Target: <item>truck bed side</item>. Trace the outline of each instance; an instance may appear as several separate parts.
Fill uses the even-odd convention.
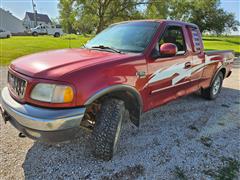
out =
[[[210,86],[212,81],[217,74],[221,71],[223,73],[224,77],[225,78],[231,75],[231,70],[234,58],[234,54],[233,51],[228,50],[230,51],[222,50],[224,51],[219,50],[217,51],[205,51],[205,67],[203,73],[203,83],[201,84],[202,88],[206,88]]]

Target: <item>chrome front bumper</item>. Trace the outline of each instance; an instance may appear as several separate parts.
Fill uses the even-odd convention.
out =
[[[2,108],[5,113],[10,116],[10,119],[13,119],[16,123],[25,128],[33,130],[48,132],[50,132],[66,130],[74,128],[79,128],[86,109],[84,108],[59,109],[51,109],[36,107],[31,105],[25,104],[21,104],[14,100],[10,95],[9,91],[7,87],[5,87],[2,91],[1,96],[2,100],[1,105],[2,103]]]

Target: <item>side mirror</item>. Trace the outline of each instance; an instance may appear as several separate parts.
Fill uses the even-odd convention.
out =
[[[178,50],[177,46],[175,44],[171,43],[165,43],[161,45],[159,49],[160,49],[160,52],[161,56],[167,57],[171,57],[176,55]]]

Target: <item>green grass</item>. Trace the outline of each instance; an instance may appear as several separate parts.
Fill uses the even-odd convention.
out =
[[[43,51],[58,49],[69,48],[70,43],[72,48],[76,48],[80,47],[88,41],[92,37],[90,36],[85,37],[83,36],[71,35],[67,35],[60,38],[55,38],[51,36],[37,36],[39,37],[26,36],[12,37],[9,39],[0,39],[0,65],[7,65],[13,60],[19,57],[30,54]],[[203,37],[204,45],[206,50],[234,50],[238,57],[240,54],[240,36],[218,37],[208,36]],[[71,43],[68,42],[71,41]]]
[[[80,47],[84,44],[89,40],[89,37],[80,36],[72,35],[66,35],[68,36],[63,36],[60,38],[55,38],[51,36],[37,36],[39,37],[26,36],[12,37],[8,39],[0,39],[0,61],[1,65],[6,65],[10,63],[13,60],[19,57],[30,54],[43,51],[58,49],[62,49],[71,47],[74,48]]]
[[[238,175],[240,171],[240,162],[232,158],[230,158],[222,157],[222,163],[223,163],[221,167],[219,167],[216,169],[215,170],[213,169],[204,170],[203,173],[214,178],[216,180],[233,180],[238,179]]]
[[[176,179],[181,180],[187,180],[188,179],[186,175],[185,174],[184,170],[177,166],[176,165],[174,172]]]
[[[237,57],[238,56],[240,55],[240,36],[224,36],[220,37],[212,36],[207,36],[203,37],[204,46],[206,50],[234,50],[234,51]]]
[[[238,178],[238,175],[240,166],[240,162],[234,159],[230,158],[225,158],[222,160],[224,164],[224,166],[219,169],[215,175],[215,179],[218,180],[233,180]]]

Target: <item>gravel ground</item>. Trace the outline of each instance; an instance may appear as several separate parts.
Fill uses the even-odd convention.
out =
[[[195,94],[185,97],[144,114],[141,120],[141,127],[137,129],[129,123],[125,124],[122,133],[119,150],[112,160],[108,162],[97,160],[90,155],[88,142],[89,138],[89,134],[82,132],[79,133],[80,138],[68,143],[50,145],[33,141],[27,138],[22,139],[18,138],[18,132],[9,123],[5,125],[0,118],[0,179],[182,179],[213,179],[225,173],[225,176],[234,170],[238,170],[240,159],[240,74],[240,68],[236,66],[231,77],[225,80],[222,92],[216,101],[208,101],[201,98]],[[5,85],[6,73],[6,68],[0,68],[1,72],[1,88]],[[240,174],[235,172],[239,178],[240,180]]]

